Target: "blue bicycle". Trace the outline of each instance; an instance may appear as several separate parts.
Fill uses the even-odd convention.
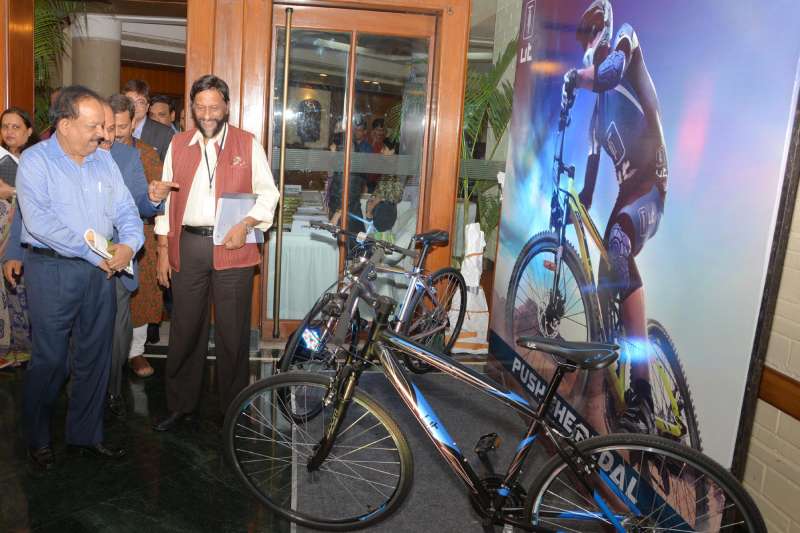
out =
[[[539,406],[470,368],[388,328],[395,303],[385,297],[375,295],[368,284],[356,283],[352,289],[377,312],[364,347],[349,354],[332,376],[303,372],[286,372],[258,381],[241,392],[228,408],[224,429],[225,453],[240,480],[262,502],[280,516],[301,525],[323,530],[342,531],[368,527],[396,512],[412,486],[413,461],[408,442],[389,412],[357,387],[361,374],[376,363],[456,475],[466,484],[473,506],[489,532],[499,525],[517,531],[558,532],[734,531],[766,533],[766,526],[751,498],[728,471],[700,452],[661,437],[635,434],[617,434],[577,441],[558,431],[547,418],[563,376],[576,372],[606,368],[618,358],[618,346],[598,343],[572,343],[551,338],[525,337],[517,341],[526,348],[551,355],[557,367]],[[476,388],[522,415],[530,421],[505,472],[479,477],[419,388],[406,376],[401,359],[411,357]],[[558,453],[540,469],[531,485],[523,488],[518,478],[536,440],[547,442]],[[475,450],[485,454],[498,444],[487,434]]]

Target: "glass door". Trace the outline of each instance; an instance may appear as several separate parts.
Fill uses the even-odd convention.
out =
[[[424,189],[430,106],[431,53],[435,28],[433,16],[323,8],[293,7],[288,70],[284,63],[286,40],[286,7],[276,5],[273,15],[273,62],[270,139],[272,169],[277,182],[279,174],[282,121],[286,120],[286,138],[279,318],[292,326],[307,313],[323,292],[335,284],[351,250],[347,241],[338,247],[329,234],[309,229],[310,221],[326,221],[406,246],[417,229]],[[267,331],[272,331],[277,227],[270,232],[266,300]],[[381,284],[382,291],[397,297],[404,291],[403,278]],[[288,71],[288,101],[285,110],[282,102],[284,75]]]

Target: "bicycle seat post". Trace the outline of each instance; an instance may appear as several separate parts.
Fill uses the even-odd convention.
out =
[[[537,413],[540,418],[543,418],[547,413],[551,403],[559,387],[564,375],[568,370],[560,364],[557,367],[552,379],[549,383],[544,396],[539,406]]]
[[[423,270],[425,261],[430,248],[430,244],[426,243],[423,246],[416,265],[416,269],[420,271]]]

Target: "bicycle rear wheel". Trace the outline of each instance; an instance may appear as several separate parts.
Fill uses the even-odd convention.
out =
[[[357,391],[347,407],[337,436],[329,454],[318,470],[309,471],[308,464],[340,402],[334,401],[325,407],[322,400],[328,392],[329,380],[323,376],[304,372],[291,372],[270,377],[255,383],[243,390],[232,403],[226,416],[224,431],[225,453],[240,480],[263,503],[281,516],[307,527],[337,531],[363,528],[382,520],[397,510],[410,488],[413,472],[413,462],[409,445],[395,422],[380,405],[364,393]],[[324,407],[317,416],[300,421],[293,413],[304,411],[307,403]]]
[[[617,434],[589,439],[577,444],[582,456],[589,460],[592,473],[577,476],[560,455],[554,457],[542,469],[532,484],[525,517],[533,524],[561,531],[593,532],[630,531],[708,531],[764,533],[767,529],[757,507],[741,485],[727,470],[697,451],[660,437],[630,434]],[[584,488],[587,481],[592,490]]]
[[[426,291],[418,292],[411,305],[413,309],[409,323],[405,329],[405,334],[417,342],[436,350],[449,354],[461,331],[466,311],[467,299],[466,284],[460,272],[451,266],[436,271],[430,277],[430,287],[434,290],[430,293]],[[428,372],[433,369],[430,365],[409,357],[405,357],[406,366],[414,372],[420,374]]]

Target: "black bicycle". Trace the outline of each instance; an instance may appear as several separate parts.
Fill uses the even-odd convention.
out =
[[[352,233],[334,225],[315,222],[310,226],[329,232],[337,239],[345,238],[354,243],[355,256],[339,281],[323,293],[288,340],[275,371],[302,370],[317,372],[334,369],[337,358],[342,358],[345,351],[358,350],[359,332],[366,330],[366,322],[360,318],[358,293],[351,290],[355,283],[372,284],[380,273],[407,278],[407,289],[396,316],[391,323],[392,329],[437,350],[449,353],[457,339],[465,316],[467,295],[465,282],[460,272],[452,267],[444,267],[432,273],[425,272],[424,265],[431,248],[448,243],[448,233],[440,229],[415,235],[407,249],[363,234]],[[383,261],[388,253],[415,260],[414,266],[407,270]],[[433,368],[418,361],[408,359],[405,364],[415,373],[426,373]],[[421,250],[413,249],[418,244]]]
[[[365,528],[395,513],[412,487],[412,456],[407,440],[389,413],[372,398],[357,388],[360,376],[371,365],[379,361],[382,371],[451,468],[466,485],[473,504],[488,531],[505,524],[518,531],[557,532],[729,531],[766,532],[765,524],[751,498],[729,472],[700,452],[658,436],[630,434],[607,435],[578,442],[558,431],[546,418],[563,377],[576,371],[606,368],[618,358],[617,345],[570,342],[541,337],[520,338],[518,342],[527,348],[552,355],[557,365],[542,402],[536,407],[520,395],[460,363],[392,331],[387,326],[394,304],[388,298],[375,296],[367,285],[357,284],[352,288],[377,311],[363,351],[349,354],[333,376],[303,372],[282,373],[252,384],[237,396],[227,411],[224,429],[225,452],[238,477],[259,500],[282,517],[307,527],[339,531]],[[493,397],[531,420],[505,473],[480,478],[416,385],[409,381],[396,356],[413,357]],[[543,467],[527,489],[518,482],[519,475],[536,439],[547,441],[558,453]],[[304,417],[297,416],[307,404],[325,406]]]

